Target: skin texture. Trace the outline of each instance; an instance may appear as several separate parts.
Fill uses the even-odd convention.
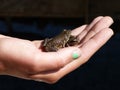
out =
[[[102,17],[104,16],[100,16],[96,18],[90,23],[91,24],[81,26],[77,28],[72,31],[72,35],[76,35],[76,37],[79,33],[79,40],[81,41],[79,45],[78,46],[63,48],[65,49],[61,49],[56,52],[43,52],[41,48],[40,47],[42,43],[43,42],[38,40],[32,41],[26,40],[10,37],[2,35],[0,35],[0,74],[3,75],[7,75],[14,76],[20,78],[31,80],[40,81],[52,84],[56,82],[67,74],[68,74],[89,60],[90,57],[108,41],[113,34],[113,31],[109,28],[110,26],[113,22],[112,18],[108,16]],[[75,60],[72,59],[72,54],[73,52],[77,52],[80,56],[81,53],[81,56]]]

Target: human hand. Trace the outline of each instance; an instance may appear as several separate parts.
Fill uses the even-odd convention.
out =
[[[81,52],[82,52],[81,57],[80,57],[77,59],[71,62],[59,70],[53,72],[39,73],[41,74],[32,75],[31,77],[32,79],[36,79],[38,81],[44,80],[42,81],[49,83],[54,83],[56,82],[67,74],[71,72],[82,65],[83,64],[88,61],[91,56],[107,42],[113,34],[113,33],[112,29],[109,28],[110,26],[113,22],[112,18],[107,16],[105,17],[100,16],[96,18],[88,25],[84,25],[73,30],[72,33],[74,35],[78,35],[79,33],[79,38],[81,42],[78,47],[80,48]],[[36,45],[37,43],[39,47],[39,42],[38,40],[38,44],[36,40]]]
[[[74,70],[80,66],[84,63],[88,61],[91,56],[103,45],[105,44],[105,43],[113,34],[112,30],[108,27],[112,24],[113,20],[109,17],[98,17],[89,25],[84,25],[74,30],[73,30],[72,34],[74,35],[78,35],[79,33],[79,38],[81,41],[81,42],[78,49],[78,47],[70,47],[62,49],[57,52],[43,52],[41,48],[40,48],[42,41],[35,41],[31,42],[31,41],[14,38],[10,37],[6,37],[0,38],[0,68],[1,74],[5,75],[9,75],[21,78],[33,80],[46,82],[49,83],[54,83],[56,82],[65,75],[69,73]],[[72,59],[72,54],[75,50],[75,52],[77,51],[80,56],[80,52],[82,52],[82,56],[75,60]]]
[[[36,74],[45,72],[58,70],[63,67],[67,64],[74,60],[73,56],[72,58],[72,53],[77,52],[80,56],[80,49],[76,47],[71,47],[60,50],[57,52],[52,52],[46,53],[48,52],[43,52],[43,49],[40,47],[41,45],[36,44],[36,41],[32,41],[20,39],[6,36],[0,35],[0,74],[3,75],[9,75],[21,78],[27,79],[31,79],[30,76],[32,75],[36,75]],[[42,44],[42,40],[38,42],[40,43],[38,44]]]

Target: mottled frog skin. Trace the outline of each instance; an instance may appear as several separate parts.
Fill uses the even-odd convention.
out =
[[[56,51],[60,49],[65,47],[77,45],[79,43],[77,37],[78,36],[72,36],[71,34],[71,30],[63,30],[60,34],[54,37],[49,39],[47,37],[43,42],[43,46],[45,51],[47,52],[51,52]]]

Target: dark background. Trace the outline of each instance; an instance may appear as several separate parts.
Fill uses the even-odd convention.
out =
[[[120,70],[119,72],[120,64],[120,57],[119,53],[120,49],[120,27],[119,29],[120,20],[119,15],[120,17],[120,1],[118,0],[105,0],[107,1],[101,0],[97,1],[93,0],[60,0],[62,1],[56,0],[36,0],[36,2],[32,0],[1,0],[0,3],[0,33],[2,34],[30,40],[43,39],[47,37],[51,37],[54,36],[59,33],[64,29],[73,29],[77,27],[86,23],[90,23],[92,19],[100,15],[107,16],[107,15],[112,17],[114,21],[114,24],[110,27],[114,30],[115,34],[94,56],[86,63],[74,71],[67,75],[55,84],[51,85],[44,83],[43,83],[32,81],[25,80],[9,76],[0,76],[0,90],[120,90]]]

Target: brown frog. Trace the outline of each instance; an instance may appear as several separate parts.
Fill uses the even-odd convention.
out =
[[[78,36],[75,36],[71,35],[71,30],[63,30],[60,34],[54,37],[49,39],[47,37],[43,42],[43,46],[45,51],[50,52],[56,51],[60,49],[65,47],[77,45],[79,42],[77,41],[79,41],[77,37]]]

